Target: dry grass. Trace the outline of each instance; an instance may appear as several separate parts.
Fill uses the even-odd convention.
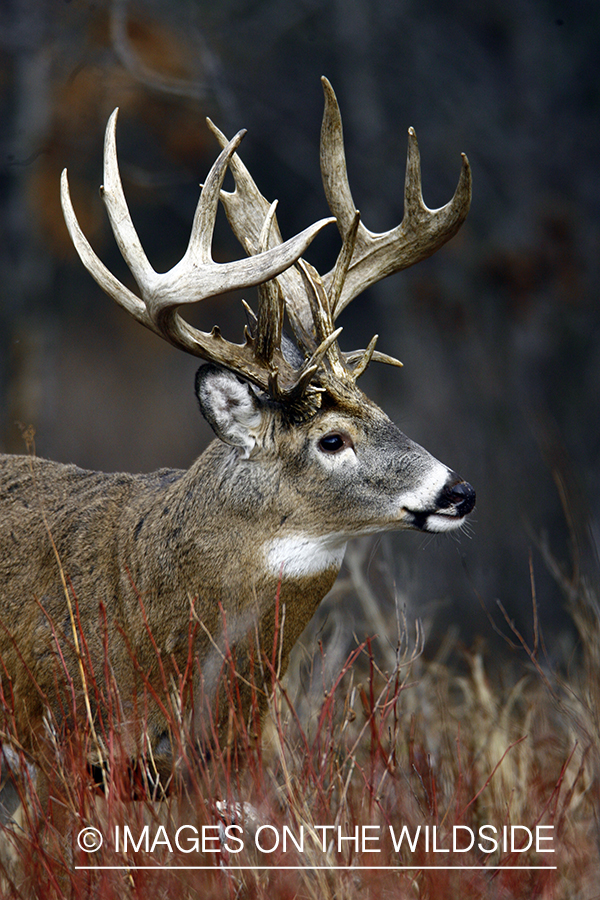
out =
[[[207,713],[205,742],[213,751],[203,758],[190,736],[190,717],[184,713],[185,678],[162,697],[140,698],[163,703],[168,714],[178,759],[172,775],[179,786],[160,801],[154,797],[151,757],[133,773],[123,747],[118,686],[112,683],[102,692],[85,656],[85,634],[80,634],[83,679],[102,715],[89,722],[89,709],[71,679],[62,677],[63,709],[80,704],[80,717],[68,733],[58,721],[49,721],[44,768],[53,801],[50,808],[38,798],[39,775],[27,764],[11,719],[11,696],[4,695],[4,745],[10,749],[14,785],[23,801],[15,818],[1,827],[1,897],[146,898],[176,897],[327,898],[557,898],[589,900],[600,895],[598,811],[600,664],[600,621],[595,597],[581,584],[570,605],[583,642],[579,661],[567,675],[552,672],[544,662],[542,641],[527,648],[528,664],[496,666],[492,680],[481,649],[426,663],[420,654],[422,638],[401,621],[402,643],[379,667],[369,642],[357,647],[329,677],[321,648],[298,669],[302,691],[291,700],[290,685],[277,682],[277,647],[256,666],[276,686],[263,732],[255,701],[249,722],[234,713],[239,685],[232,667],[225,674],[225,694],[232,709],[226,732],[215,733]],[[97,828],[104,840],[99,851],[86,854],[76,841],[83,827]],[[520,850],[529,830],[538,827],[555,853]],[[462,848],[470,833],[477,835],[472,850],[452,852],[453,834]],[[495,826],[498,846],[484,840],[483,826]],[[93,778],[89,760],[103,761],[102,777]],[[509,835],[516,835],[515,851],[503,846],[504,827]],[[404,826],[408,831],[399,850],[393,847]],[[193,846],[204,827],[205,845]]]

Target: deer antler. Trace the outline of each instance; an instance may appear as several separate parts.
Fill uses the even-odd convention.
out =
[[[415,131],[410,128],[405,188],[405,212],[401,225],[380,235],[369,231],[362,223],[351,194],[347,175],[340,110],[333,89],[324,77],[325,108],[321,134],[321,171],[328,204],[337,221],[343,243],[335,268],[321,278],[314,269],[299,264],[284,271],[277,279],[295,335],[305,349],[313,353],[323,335],[323,323],[332,330],[336,318],[352,299],[372,284],[429,256],[456,233],[468,213],[471,193],[471,176],[468,161],[464,154],[460,179],[453,199],[441,209],[429,210],[422,198],[419,154]],[[234,153],[229,164],[235,181],[235,191],[221,191],[221,198],[232,229],[248,253],[256,253],[260,243],[259,237],[269,206],[238,155]],[[376,335],[365,350],[345,354],[332,344],[325,358],[336,379],[356,381],[372,360],[401,366],[397,360],[375,350]],[[275,218],[269,234],[272,244],[282,240]],[[223,148],[227,146],[227,139],[212,122],[207,121]]]
[[[67,226],[82,262],[102,288],[141,323],[183,350],[226,367],[288,405],[295,415],[310,414],[324,388],[334,394],[353,384],[372,359],[401,366],[400,362],[375,350],[376,335],[365,350],[343,354],[337,343],[336,317],[356,295],[373,283],[428,256],[457,232],[469,209],[471,185],[469,163],[464,155],[460,179],[453,200],[438,210],[427,209],[422,198],[419,153],[414,130],[410,128],[405,188],[405,211],[401,225],[380,235],[369,231],[361,222],[348,184],[340,110],[330,83],[324,77],[325,109],[321,133],[321,169],[327,202],[338,223],[343,245],[334,268],[323,277],[300,258],[320,229],[335,219],[323,219],[284,243],[275,216],[276,205],[265,200],[236,151],[245,133],[241,131],[230,141],[208,120],[223,149],[209,173],[199,199],[188,247],[182,259],[169,271],[160,275],[150,265],[130,217],[116,161],[116,109],[108,121],[105,140],[103,196],[115,238],[142,294],[140,298],[113,276],[93,251],[77,222],[69,192],[66,170],[62,173],[61,198]],[[216,325],[209,334],[192,327],[177,313],[178,307],[229,291],[259,285],[259,308],[252,333],[247,328],[243,345],[225,341]],[[210,253],[218,200],[222,202],[233,230],[249,258],[222,264],[214,262]],[[282,348],[282,324],[285,310],[306,360],[296,369]],[[228,165],[235,179],[234,192],[221,190]]]
[[[66,169],[61,175],[61,200],[67,226],[76,249],[83,263],[100,286],[142,324],[187,352],[227,367],[266,391],[274,391],[279,396],[296,396],[300,387],[306,389],[306,365],[298,372],[285,360],[281,351],[281,329],[272,316],[263,314],[259,319],[259,332],[256,338],[247,333],[245,343],[240,346],[224,340],[217,326],[209,334],[193,328],[177,312],[178,307],[232,290],[263,284],[283,272],[302,255],[318,232],[334,219],[323,219],[286,242],[278,235],[277,245],[267,250],[268,235],[274,215],[274,207],[267,210],[262,219],[264,252],[257,252],[249,258],[221,264],[214,262],[211,255],[212,237],[221,187],[227,167],[245,133],[241,131],[226,145],[211,169],[201,192],[194,219],[188,247],[182,259],[169,272],[158,274],[150,265],[133,224],[124,195],[118,167],[116,147],[117,108],[110,117],[106,131],[104,154],[104,183],[102,193],[117,244],[140,289],[141,299],[120,282],[97,257],[79,226],[70,197]]]
[[[403,220],[396,228],[384,233],[372,233],[360,221],[352,241],[354,250],[344,280],[333,307],[334,320],[353,298],[375,282],[412,265],[432,254],[457,232],[468,213],[471,197],[471,174],[467,156],[462,154],[463,163],[459,182],[452,200],[440,209],[432,210],[425,205],[422,195],[419,149],[414,128],[408,128],[408,149],[405,186],[405,208]],[[321,170],[325,193],[330,210],[336,218],[342,239],[345,243],[355,227],[356,209],[348,182],[340,111],[334,91],[329,81],[323,77],[325,108],[321,132]],[[335,268],[322,278],[326,288],[330,290],[335,281]]]

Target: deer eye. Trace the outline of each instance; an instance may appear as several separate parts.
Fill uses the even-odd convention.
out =
[[[338,452],[347,447],[351,447],[353,446],[351,438],[347,434],[336,432],[324,435],[319,441],[318,444],[319,449],[326,453],[333,454]]]

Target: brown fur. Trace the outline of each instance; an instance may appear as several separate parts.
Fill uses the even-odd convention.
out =
[[[273,539],[340,534],[344,536],[388,528],[406,527],[402,505],[394,500],[435,466],[455,484],[456,478],[395,428],[383,413],[358,391],[347,409],[325,409],[301,425],[290,426],[272,403],[259,403],[246,386],[231,376],[233,390],[247,393],[260,415],[259,437],[247,458],[238,448],[216,439],[188,471],[163,469],[147,475],[97,473],[28,456],[0,456],[0,654],[14,694],[18,724],[25,735],[43,717],[46,704],[60,717],[56,699],[56,677],[62,666],[56,650],[60,646],[75,686],[83,687],[75,650],[70,608],[75,610],[82,624],[95,680],[103,686],[105,674],[105,627],[108,631],[109,668],[119,689],[126,719],[132,714],[145,677],[156,691],[187,666],[191,629],[203,696],[214,699],[226,649],[236,647],[236,668],[245,678],[257,633],[263,650],[271,655],[275,639],[276,596],[283,621],[280,672],[284,673],[291,649],[337,576],[342,556],[299,578],[266,564],[266,550]],[[355,455],[344,462],[322,458],[317,442],[323,434],[341,431],[351,437]],[[157,704],[151,704],[145,724],[152,743],[157,745],[168,728]]]

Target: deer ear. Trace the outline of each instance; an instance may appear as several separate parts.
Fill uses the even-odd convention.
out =
[[[229,444],[242,448],[247,458],[258,441],[258,433],[262,419],[260,405],[250,386],[228,370],[209,364],[200,367],[196,375],[195,390],[202,413],[220,439]]]

